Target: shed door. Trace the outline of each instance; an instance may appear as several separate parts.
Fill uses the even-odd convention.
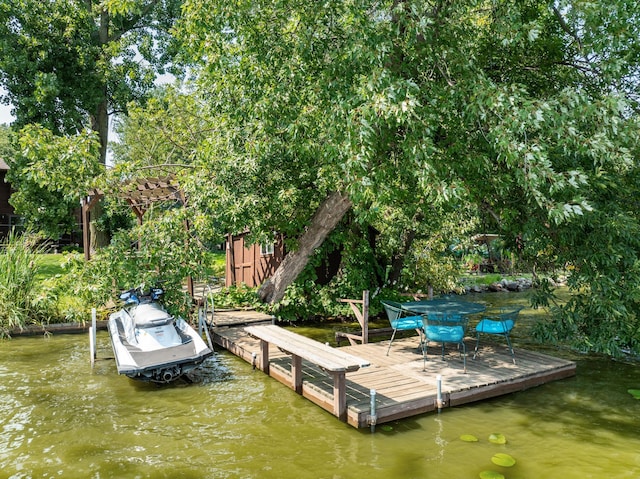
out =
[[[254,276],[255,266],[255,245],[249,248],[245,248],[243,235],[230,237],[231,241],[227,241],[227,273],[225,282],[227,286],[245,284],[249,287],[257,286]]]

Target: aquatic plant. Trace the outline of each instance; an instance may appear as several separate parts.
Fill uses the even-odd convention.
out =
[[[490,443],[497,444],[506,444],[506,439],[504,435],[502,434],[497,433],[494,433],[490,434],[488,439]]]
[[[505,467],[511,467],[515,465],[516,461],[513,457],[508,454],[504,453],[497,453],[490,459],[494,464]]]

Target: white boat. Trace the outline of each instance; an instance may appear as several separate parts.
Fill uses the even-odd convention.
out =
[[[108,323],[108,328],[119,374],[125,375],[133,379],[158,383],[168,383],[174,381],[195,368],[213,353],[201,337],[184,319],[170,315],[158,301],[164,290],[156,288],[146,292],[136,289],[125,292],[120,297],[125,303],[122,309],[110,315]]]

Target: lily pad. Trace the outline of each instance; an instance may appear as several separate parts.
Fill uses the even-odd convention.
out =
[[[489,435],[489,442],[493,443],[494,444],[506,444],[506,439],[504,435],[498,433],[494,433]]]
[[[503,453],[497,453],[490,459],[494,464],[505,467],[511,467],[515,465],[516,461],[513,457],[507,454]]]
[[[640,390],[638,389],[629,389],[628,392],[630,394],[636,399],[639,399],[640,401]]]
[[[461,435],[460,438],[462,441],[469,442],[478,442],[478,438],[476,436],[468,434],[463,434],[465,435]]]
[[[487,470],[488,471],[483,471],[479,474],[480,478],[481,479],[505,479],[504,475],[500,473],[495,471]]]

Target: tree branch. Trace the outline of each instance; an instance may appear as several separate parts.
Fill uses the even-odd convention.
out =
[[[580,50],[583,51],[583,45],[581,40],[576,32],[569,26],[564,18],[561,13],[556,6],[553,6],[553,10],[556,17],[557,18],[562,29],[564,31],[573,38],[574,38],[578,45]]]

